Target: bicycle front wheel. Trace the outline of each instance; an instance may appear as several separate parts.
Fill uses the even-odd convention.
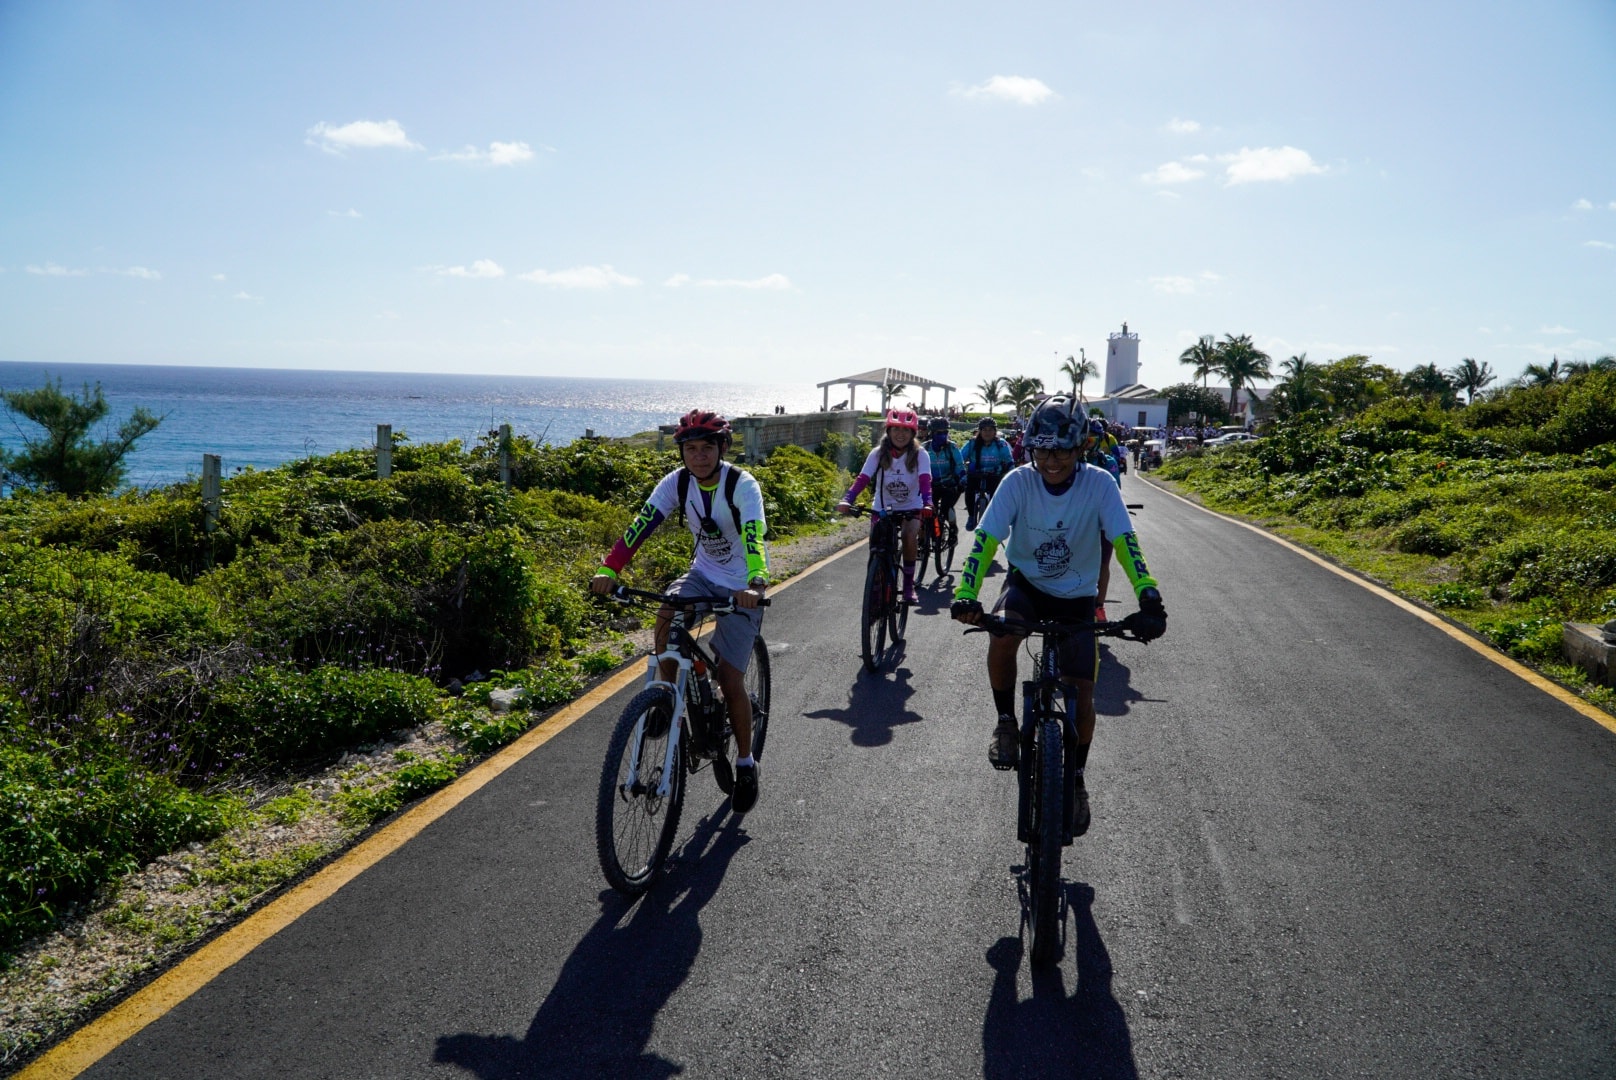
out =
[[[957,544],[958,530],[954,510],[950,508],[947,517],[941,524],[941,536],[934,540],[934,556],[936,571],[939,576],[947,574],[951,568]]]
[[[891,598],[888,608],[887,629],[894,646],[904,640],[910,605],[902,602],[902,567],[900,559],[894,558],[889,565],[889,578],[890,584],[888,593]]]
[[[655,686],[640,691],[622,713],[609,743],[597,792],[596,849],[604,875],[612,888],[631,896],[644,893],[661,873],[677,831],[685,789],[684,746],[677,746],[671,771],[667,771],[669,741],[675,739],[675,700],[671,687]],[[666,795],[660,793],[665,778],[668,782]]]
[[[1038,726],[1037,742],[1029,765],[1035,786],[1032,799],[1033,833],[1027,854],[1030,883],[1032,945],[1031,959],[1034,966],[1045,967],[1057,961],[1060,954],[1060,868],[1062,845],[1064,784],[1062,728],[1059,720],[1047,716]]]
[[[863,598],[861,629],[862,657],[865,668],[872,673],[877,671],[884,653],[887,630],[887,606],[885,597],[887,572],[883,556],[878,555],[871,558],[868,563]]]
[[[751,658],[744,679],[744,684],[751,707],[752,719],[751,747],[754,758],[761,758],[768,727],[771,686],[769,658],[765,643],[760,634],[754,641]]]

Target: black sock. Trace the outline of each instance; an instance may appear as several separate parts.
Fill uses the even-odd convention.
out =
[[[1001,716],[1008,715],[1013,717],[1015,711],[1014,688],[1005,690],[992,689],[993,696],[996,709]]]

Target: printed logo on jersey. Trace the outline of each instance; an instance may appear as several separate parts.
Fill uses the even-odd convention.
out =
[[[894,479],[886,482],[885,489],[888,502],[895,503],[906,502],[910,496],[910,489],[907,483]]]
[[[697,534],[697,542],[705,553],[716,562],[724,563],[729,561],[733,554],[734,549],[732,541],[715,527],[711,529],[700,529]]]
[[[1057,535],[1036,547],[1034,554],[1041,576],[1052,578],[1063,576],[1071,565],[1072,553],[1063,536]]]

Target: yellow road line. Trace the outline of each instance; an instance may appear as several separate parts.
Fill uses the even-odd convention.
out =
[[[63,1080],[76,1076],[210,982],[265,941],[328,898],[367,869],[395,851],[471,795],[642,676],[644,668],[630,664],[444,788],[422,800],[319,871],[225,931],[136,993],[72,1034],[15,1075],[15,1080]],[[771,597],[862,545],[858,541],[820,560],[769,591]]]
[[[1165,488],[1153,481],[1145,480],[1151,488],[1180,501],[1202,512],[1239,526],[1282,546],[1310,561],[1390,602],[1446,634],[1478,654],[1567,705],[1611,732],[1616,734],[1616,718],[1444,619],[1399,595],[1296,544],[1259,527],[1210,509]]]

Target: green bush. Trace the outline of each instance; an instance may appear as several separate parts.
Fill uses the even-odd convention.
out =
[[[764,464],[748,467],[759,483],[765,502],[765,511],[771,535],[777,535],[793,526],[830,520],[832,506],[842,491],[837,468],[828,461],[794,445],[776,447]]]
[[[236,799],[190,791],[163,777],[149,774],[94,737],[31,751],[8,738],[0,742],[0,959],[12,952],[29,937],[48,928],[65,905],[90,897],[101,884],[183,844],[218,836],[244,811]]]
[[[1562,622],[1546,616],[1522,619],[1484,620],[1478,626],[1494,644],[1520,659],[1539,662],[1560,658],[1562,646]]]
[[[388,733],[405,730],[437,718],[440,707],[437,689],[424,679],[400,672],[374,669],[357,671],[325,665],[308,672],[271,665],[227,680],[211,692],[196,724],[185,734],[190,759],[210,768],[216,764],[237,768],[272,768],[318,757],[343,748],[375,740]]]

